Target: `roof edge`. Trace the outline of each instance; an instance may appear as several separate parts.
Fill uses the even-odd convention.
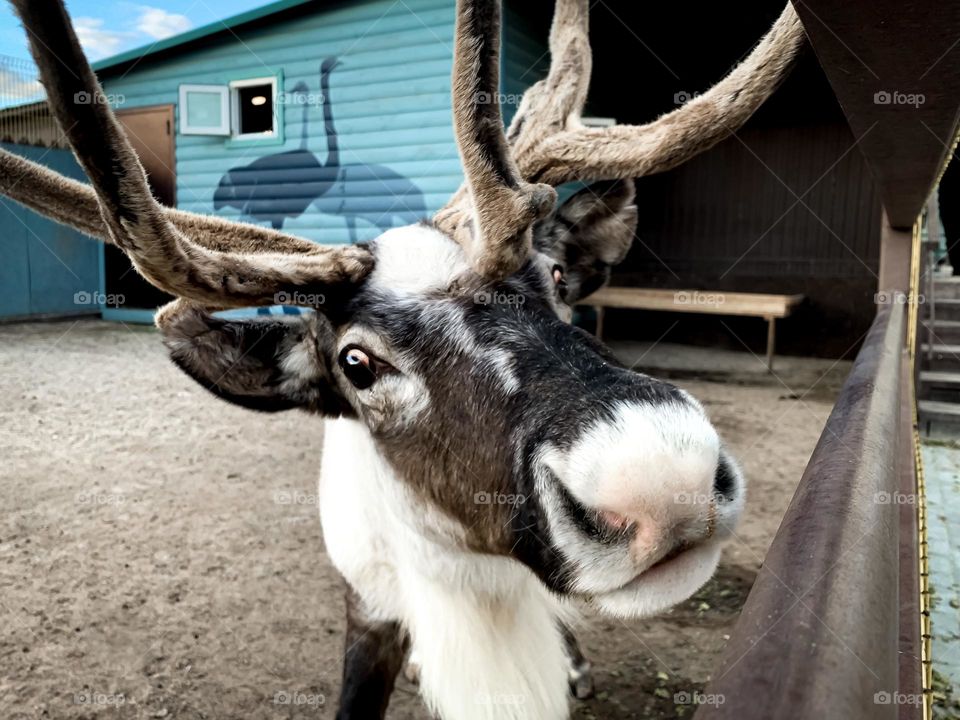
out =
[[[221,32],[231,31],[240,26],[296,7],[308,4],[316,0],[276,0],[276,1],[221,20],[216,21],[173,36],[108,57],[91,64],[94,71],[100,73],[137,60],[172,49]]]

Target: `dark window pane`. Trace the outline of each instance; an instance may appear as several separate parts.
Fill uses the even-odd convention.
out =
[[[273,128],[273,108],[272,84],[259,85],[237,88],[237,94],[239,105],[239,133],[244,134],[270,132]]]

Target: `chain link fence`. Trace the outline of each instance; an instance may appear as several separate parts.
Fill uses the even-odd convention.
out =
[[[64,148],[68,147],[66,140],[49,111],[44,90],[39,80],[37,68],[30,60],[0,54],[0,142],[35,146]]]

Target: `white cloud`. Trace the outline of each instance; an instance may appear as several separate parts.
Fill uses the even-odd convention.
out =
[[[81,45],[90,58],[95,60],[116,53],[121,45],[125,43],[131,37],[129,33],[108,30],[104,28],[104,20],[90,17],[78,17],[73,20],[74,27]]]
[[[105,19],[93,17],[77,17],[72,21],[82,47],[92,61],[110,56],[135,46],[162,39],[187,31],[194,25],[186,15],[168,12],[160,8],[138,5],[139,14],[134,22],[123,23],[120,29],[107,29]]]
[[[0,67],[0,96],[9,101],[26,101],[39,100],[44,97],[44,90],[42,84],[34,77],[29,74],[9,68]]]
[[[140,16],[136,26],[137,30],[157,40],[163,39],[189,30],[192,26],[191,20],[183,14],[170,13],[160,8],[146,6],[142,6]]]

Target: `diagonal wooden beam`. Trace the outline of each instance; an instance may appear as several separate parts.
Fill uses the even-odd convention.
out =
[[[794,0],[794,4],[813,47],[856,137],[864,136],[858,145],[878,180],[883,202],[891,227],[899,229],[911,228],[945,161],[957,131],[960,108],[960,13],[956,3],[909,0]]]

